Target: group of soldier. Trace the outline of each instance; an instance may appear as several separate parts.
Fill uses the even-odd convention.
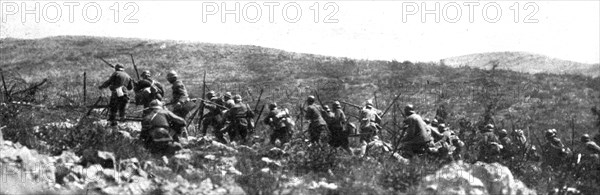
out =
[[[109,119],[111,126],[117,126],[117,112],[122,121],[126,119],[125,111],[130,99],[127,92],[134,89],[135,95],[135,101],[137,105],[143,105],[142,116],[142,127],[140,138],[152,152],[168,152],[177,150],[181,148],[179,136],[187,132],[186,128],[188,124],[186,117],[193,109],[197,107],[195,101],[201,101],[203,106],[198,109],[207,109],[208,111],[202,118],[202,134],[206,135],[208,127],[212,126],[218,141],[226,142],[223,136],[226,132],[230,139],[245,143],[249,131],[253,130],[253,123],[254,113],[247,104],[243,103],[240,95],[232,95],[228,92],[217,98],[215,91],[211,91],[206,94],[208,100],[201,99],[195,100],[190,99],[187,89],[175,71],[169,72],[166,77],[167,81],[171,84],[172,98],[168,103],[163,104],[165,90],[160,82],[153,80],[149,71],[142,72],[140,80],[136,82],[125,72],[123,65],[117,64],[114,73],[98,89],[110,88],[111,94],[109,106]],[[167,105],[172,105],[172,110],[165,109]]]
[[[228,91],[219,96],[215,91],[209,91],[206,95],[206,99],[190,99],[186,88],[176,72],[172,71],[167,74],[166,79],[172,86],[172,99],[163,105],[165,90],[161,83],[153,80],[149,71],[143,71],[140,80],[136,82],[124,71],[122,65],[116,64],[114,73],[98,88],[103,89],[108,87],[111,91],[109,107],[109,120],[113,126],[117,124],[116,116],[118,112],[121,119],[125,119],[125,109],[130,99],[127,92],[134,89],[136,95],[135,100],[136,104],[144,106],[140,138],[152,152],[174,151],[180,149],[179,136],[184,133],[189,122],[184,119],[195,108],[209,111],[199,118],[202,118],[200,129],[203,136],[207,135],[209,127],[212,127],[214,135],[219,142],[226,143],[225,135],[227,134],[232,142],[246,143],[249,134],[253,132],[255,113],[242,99],[241,95],[233,95]],[[465,138],[459,135],[442,121],[425,119],[418,114],[410,103],[403,108],[404,121],[397,140],[393,140],[404,156],[409,157],[430,154],[449,159],[462,159],[467,148],[474,147],[476,161],[492,162],[505,159],[537,156],[535,147],[527,141],[522,130],[514,130],[511,137],[505,129],[497,129],[491,124],[487,124],[474,135],[471,143],[467,145],[459,138]],[[334,101],[330,107],[317,101],[313,95],[307,97],[303,116],[309,123],[307,131],[300,130],[301,134],[307,133],[307,140],[312,145],[328,145],[350,152],[349,140],[351,136],[360,137],[360,142],[363,147],[369,143],[378,140],[382,129],[382,112],[374,107],[371,101],[367,100],[360,110],[358,118],[360,124],[358,128],[349,122],[339,101]],[[546,144],[542,145],[541,153],[544,166],[552,167],[559,166],[576,155],[577,162],[598,162],[600,153],[599,140],[593,140],[586,134],[581,137],[581,144],[573,151],[565,146],[558,137],[555,129],[545,131]],[[273,102],[268,105],[269,111],[262,121],[271,128],[270,144],[279,145],[289,142],[294,132],[294,123],[288,110],[280,108]],[[165,105],[172,105],[172,111],[166,110]],[[199,100],[202,106],[196,106]]]

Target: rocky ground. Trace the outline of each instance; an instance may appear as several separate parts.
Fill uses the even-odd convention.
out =
[[[348,178],[335,180],[339,174],[335,168],[320,170],[311,166],[306,159],[325,160],[332,157],[314,155],[321,149],[314,146],[308,146],[301,142],[293,142],[282,149],[258,143],[251,146],[239,145],[225,145],[206,137],[200,138],[188,137],[186,147],[172,156],[152,156],[144,161],[137,158],[120,159],[112,152],[89,149],[78,155],[71,151],[67,150],[56,156],[49,156],[10,141],[2,141],[0,159],[2,182],[1,194],[337,194],[354,193],[350,189],[360,185],[373,187],[376,182],[369,183],[368,179],[361,181],[352,181]],[[496,163],[492,164],[454,162],[444,166],[436,172],[423,178],[420,183],[406,193],[425,194],[535,194],[536,192],[527,188],[521,181],[515,179],[508,168]],[[383,141],[369,144],[369,152],[364,158],[377,162],[377,156],[384,156],[389,149]],[[107,132],[126,140],[135,141],[126,129]],[[397,155],[391,155],[394,163],[402,166],[414,163]],[[359,161],[360,157],[339,151],[332,152],[350,161]],[[377,189],[368,191],[353,191],[360,194],[387,193],[395,192],[390,189]],[[297,171],[310,169],[309,173]],[[63,128],[70,126],[62,124]]]

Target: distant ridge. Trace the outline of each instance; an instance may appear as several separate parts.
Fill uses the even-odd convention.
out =
[[[538,73],[571,74],[578,74],[595,77],[600,76],[600,64],[588,64],[553,58],[542,55],[523,52],[493,52],[489,53],[480,53],[448,58],[442,60],[444,64],[453,67],[467,66],[487,69],[491,68],[494,61],[498,63],[499,67],[498,68],[533,74]]]

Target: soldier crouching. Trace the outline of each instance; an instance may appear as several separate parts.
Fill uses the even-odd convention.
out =
[[[172,136],[180,134],[181,129],[186,125],[185,120],[166,109],[164,109],[162,103],[156,99],[150,102],[149,112],[143,117],[142,126],[142,130],[139,138],[144,142],[145,147],[150,150],[151,153],[157,154],[172,154],[176,151],[182,148],[180,144],[174,140]]]

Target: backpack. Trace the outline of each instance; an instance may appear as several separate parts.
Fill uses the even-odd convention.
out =
[[[153,80],[150,81],[152,81],[150,86],[139,90],[139,91],[136,92],[135,101],[136,101],[136,105],[140,105],[144,104],[145,101],[150,101],[153,99],[159,99],[159,95],[162,94],[162,90],[160,90],[155,83],[157,83]]]

